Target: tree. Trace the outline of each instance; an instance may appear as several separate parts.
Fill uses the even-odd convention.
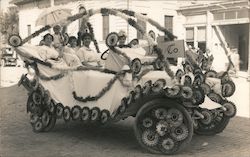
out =
[[[10,35],[14,34],[18,34],[19,32],[18,28],[19,22],[18,10],[17,7],[9,7],[7,12],[5,13],[1,12],[0,15],[0,27],[1,35],[4,36],[3,40],[6,40]]]

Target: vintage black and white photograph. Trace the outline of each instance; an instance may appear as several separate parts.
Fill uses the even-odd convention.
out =
[[[160,157],[164,156],[181,157],[250,157],[250,0],[245,0],[0,0],[0,153],[0,157]]]

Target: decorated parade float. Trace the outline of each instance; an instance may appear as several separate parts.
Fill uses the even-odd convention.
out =
[[[9,39],[9,44],[14,47],[16,51],[24,61],[29,72],[22,77],[18,84],[23,86],[28,90],[27,111],[30,116],[30,122],[34,132],[46,132],[51,130],[55,125],[57,119],[63,119],[67,122],[72,120],[87,123],[94,123],[100,125],[117,122],[131,116],[135,117],[134,126],[134,132],[137,140],[140,145],[151,153],[174,154],[186,147],[190,142],[194,133],[201,135],[214,135],[223,131],[231,118],[235,116],[236,112],[236,106],[226,98],[232,96],[235,90],[235,86],[227,72],[216,72],[210,69],[204,71],[189,55],[185,55],[186,59],[181,68],[176,69],[171,67],[167,59],[167,53],[172,54],[182,50],[175,43],[183,43],[184,48],[184,42],[176,40],[176,37],[152,19],[138,13],[127,10],[123,10],[102,8],[95,10],[91,9],[86,12],[67,17],[63,20],[57,22],[43,27],[26,38],[22,39],[17,35],[12,35]],[[53,53],[44,53],[41,46],[34,46],[25,43],[36,36],[58,24],[62,24],[67,25],[80,18],[87,19],[96,14],[101,14],[117,16],[127,21],[129,25],[141,32],[149,43],[149,52],[139,47],[133,47],[121,48],[117,47],[118,38],[118,34],[114,32],[110,33],[106,39],[106,44],[109,50],[101,56],[104,61],[104,66],[68,66],[62,58],[52,59]],[[142,20],[154,26],[159,30],[165,33],[169,41],[165,43],[169,45],[167,49],[162,48],[152,41],[151,37],[147,35],[145,30],[136,22],[136,19]],[[212,109],[202,108],[205,99],[209,99],[218,104],[219,107]],[[98,53],[99,51],[98,44],[94,38],[94,31],[90,23],[87,22],[88,30],[92,34],[94,43]]]

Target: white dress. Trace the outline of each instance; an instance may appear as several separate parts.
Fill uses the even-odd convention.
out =
[[[58,58],[59,54],[53,47],[49,47],[44,45],[45,46],[41,46],[37,47],[38,49],[38,53],[42,60],[45,61],[49,59],[53,59]]]
[[[79,58],[81,62],[86,62],[91,65],[95,66],[98,64],[96,63],[100,61],[100,57],[92,50],[91,49],[84,46],[80,48],[76,53],[76,54]]]
[[[76,67],[82,65],[78,57],[75,53],[75,50],[73,48],[69,47],[66,46],[64,49],[63,58],[68,66],[72,67]]]

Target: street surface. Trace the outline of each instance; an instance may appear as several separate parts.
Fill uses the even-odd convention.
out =
[[[79,122],[70,122],[65,124],[63,121],[58,121],[55,127],[51,132],[43,133],[34,133],[29,123],[29,118],[26,109],[27,91],[22,87],[13,86],[6,88],[1,88],[0,93],[1,97],[0,102],[0,157],[109,157],[160,157],[164,155],[151,154],[141,148],[134,137],[133,130],[133,118],[130,118],[124,121],[104,127],[85,126]],[[250,157],[250,119],[235,117],[230,122],[226,129],[220,134],[213,136],[200,136],[194,135],[190,145],[183,151],[179,154],[173,156],[178,157]]]

